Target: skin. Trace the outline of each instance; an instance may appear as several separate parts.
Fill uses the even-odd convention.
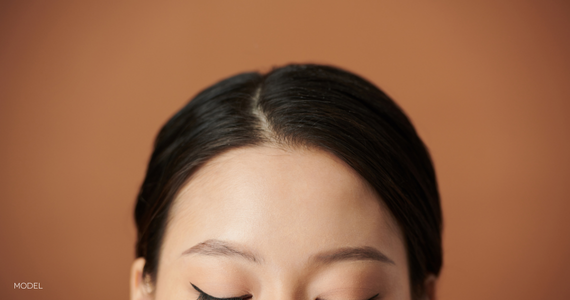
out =
[[[188,300],[199,299],[200,293],[192,284],[207,294],[219,298],[240,297],[264,300],[346,300],[411,299],[406,251],[402,232],[371,186],[350,167],[334,155],[318,149],[285,149],[268,146],[233,149],[216,157],[200,168],[180,191],[173,203],[162,246],[156,282],[150,284],[141,277],[145,260],[141,257],[134,262],[131,273],[131,299]],[[436,280],[431,276],[427,283],[432,288]]]

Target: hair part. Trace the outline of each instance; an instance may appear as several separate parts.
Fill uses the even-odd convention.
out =
[[[403,111],[382,91],[361,77],[331,66],[294,64],[275,69],[264,75],[255,72],[239,74],[226,79],[202,91],[168,121],[158,134],[145,178],[139,193],[135,210],[137,233],[136,256],[145,258],[144,275],[156,280],[161,246],[172,202],[183,185],[205,162],[222,153],[240,147],[272,145],[284,148],[315,147],[336,155],[354,169],[374,188],[401,228],[405,238],[413,299],[419,299],[424,293],[424,282],[429,274],[438,275],[442,264],[441,232],[442,218],[435,172],[428,151]]]

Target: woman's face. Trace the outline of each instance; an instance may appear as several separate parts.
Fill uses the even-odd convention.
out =
[[[314,299],[331,300],[410,299],[410,287],[405,246],[402,233],[396,223],[373,190],[352,168],[335,156],[321,150],[285,150],[263,146],[231,150],[215,158],[202,167],[180,191],[171,209],[160,255],[156,282],[150,288],[140,280],[144,259],[135,260],[131,277],[131,299],[197,300],[201,295],[198,289],[215,298],[251,297],[260,300],[275,300]]]

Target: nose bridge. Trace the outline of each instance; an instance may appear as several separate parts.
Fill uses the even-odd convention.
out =
[[[282,286],[282,287],[277,288],[265,289],[259,296],[256,300],[310,300],[306,297],[306,293],[302,290],[298,288],[291,288]]]
[[[267,277],[264,281],[265,282],[264,286],[260,291],[259,295],[251,300],[310,300],[307,293],[307,286],[301,276],[295,276],[292,274],[287,274],[279,272],[280,274],[272,278]]]

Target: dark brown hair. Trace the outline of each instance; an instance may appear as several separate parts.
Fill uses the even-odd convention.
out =
[[[144,274],[155,281],[160,250],[170,206],[176,194],[189,177],[205,162],[230,149],[274,143],[285,145],[300,145],[320,148],[341,158],[373,186],[396,220],[404,233],[409,265],[412,296],[418,299],[423,293],[424,281],[429,274],[438,275],[442,264],[442,248],[441,241],[442,217],[435,173],[428,151],[403,111],[381,90],[361,77],[335,67],[309,64],[305,65],[287,65],[263,75],[255,72],[239,74],[221,81],[199,93],[167,122],[157,136],[145,178],[137,198],[135,217],[138,232],[136,256],[145,258]]]

